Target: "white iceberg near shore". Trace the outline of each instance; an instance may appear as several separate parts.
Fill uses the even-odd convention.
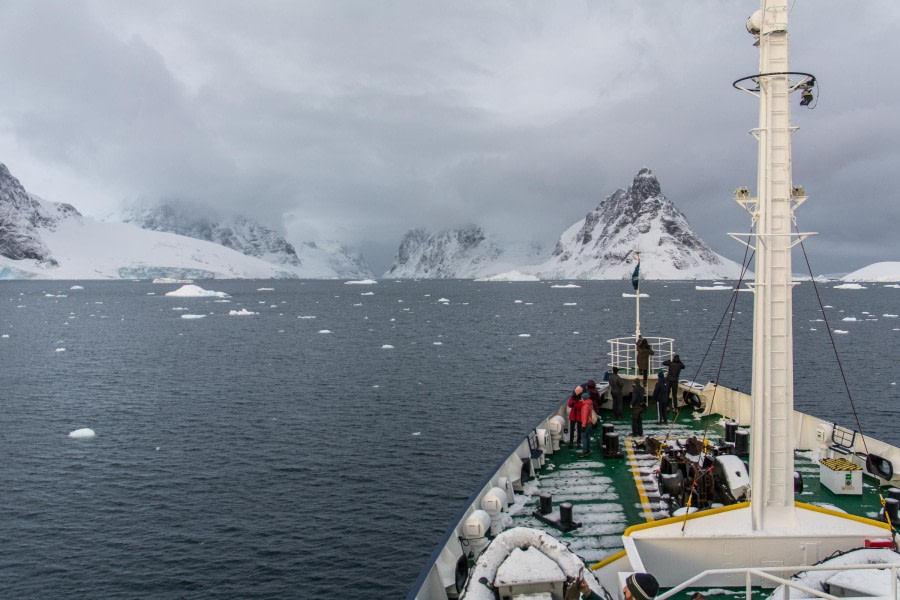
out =
[[[230,297],[228,293],[223,292],[207,290],[196,285],[189,284],[183,286],[176,290],[166,293],[165,296],[174,297],[181,297],[185,298],[196,297],[206,297],[225,298]]]

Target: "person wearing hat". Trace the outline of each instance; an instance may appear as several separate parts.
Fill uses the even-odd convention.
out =
[[[569,440],[568,447],[573,449],[573,437],[577,436],[580,441],[580,430],[579,412],[581,397],[583,390],[582,386],[577,386],[574,390],[567,403],[569,410]]]
[[[634,573],[626,579],[626,583],[623,589],[623,593],[625,600],[654,600],[659,590],[659,584],[653,575],[646,573]],[[581,579],[579,584],[581,595],[583,600],[602,600],[601,596],[592,590],[585,580]]]
[[[660,371],[652,395],[653,400],[656,404],[658,409],[658,414],[657,423],[667,424],[667,415],[666,406],[668,398],[668,382],[662,371]]]
[[[583,458],[591,455],[591,436],[593,429],[592,415],[593,409],[593,403],[589,391],[584,390],[581,397],[580,416],[580,422],[582,434],[582,452],[579,456]]]

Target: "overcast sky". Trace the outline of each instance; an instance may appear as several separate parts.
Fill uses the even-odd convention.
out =
[[[657,174],[664,193],[684,211],[693,227],[717,252],[739,260],[744,251],[724,233],[749,229],[749,217],[732,199],[736,186],[755,188],[757,144],[748,133],[758,120],[756,99],[731,87],[731,81],[758,71],[758,54],[743,24],[759,4],[751,1],[515,1],[323,1],[0,0],[0,158],[29,190],[49,200],[70,202],[87,215],[102,217],[129,203],[175,198],[248,214],[285,231],[290,242],[334,238],[362,249],[377,273],[385,272],[404,232],[415,225],[436,230],[475,222],[504,239],[554,244],[560,233],[647,166]],[[811,199],[798,211],[800,230],[821,232],[806,244],[816,273],[848,271],[882,260],[900,260],[898,177],[900,173],[900,1],[796,0],[791,11],[791,69],[815,74],[821,86],[816,110],[794,107],[794,183],[804,185]]]

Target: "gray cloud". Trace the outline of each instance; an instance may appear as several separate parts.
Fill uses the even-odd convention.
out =
[[[361,247],[379,270],[386,267],[405,229],[420,225],[436,228],[476,222],[508,239],[554,242],[558,234],[647,165],[658,174],[664,192],[682,208],[698,232],[720,252],[737,259],[743,252],[724,231],[747,231],[749,219],[731,199],[735,186],[755,186],[756,143],[746,132],[757,123],[755,99],[731,89],[731,81],[757,70],[757,54],[742,26],[755,3],[713,2],[496,3],[464,2],[152,2],[99,0],[91,2],[15,1],[0,5],[0,156],[29,188],[53,200],[71,202],[88,214],[102,214],[116,204],[140,199],[177,198],[253,214],[270,225],[283,226],[293,241],[332,237]],[[893,224],[900,220],[892,176],[898,169],[897,81],[891,76],[900,6],[887,0],[868,2],[852,8],[836,0],[798,1],[792,10],[792,69],[816,73],[822,90],[817,110],[794,109],[795,182],[804,184],[812,199],[799,213],[801,229],[821,231],[827,241],[809,240],[820,272],[850,270],[878,260],[900,260]]]

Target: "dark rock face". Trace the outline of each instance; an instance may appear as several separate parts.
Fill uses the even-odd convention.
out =
[[[385,277],[396,277],[452,278],[473,276],[477,271],[478,267],[498,258],[502,253],[501,249],[488,240],[483,230],[477,226],[470,226],[464,228],[444,231],[432,234],[421,228],[409,230],[402,239],[397,256]]]
[[[4,164],[0,162],[0,255],[15,260],[32,259],[47,267],[59,266],[56,260],[52,257],[49,249],[41,238],[40,229],[54,230],[60,221],[74,217],[81,217],[80,213],[71,205],[45,202],[26,191],[17,178],[13,176]]]

